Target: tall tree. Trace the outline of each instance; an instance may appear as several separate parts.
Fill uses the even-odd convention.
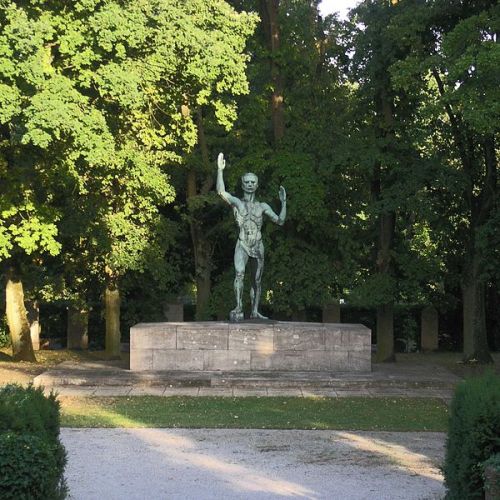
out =
[[[62,2],[21,6],[2,4],[5,22],[2,38],[5,45],[2,115],[3,123],[18,122],[18,135],[8,137],[23,153],[32,148],[39,154],[43,167],[27,169],[35,186],[45,176],[49,199],[65,207],[61,194],[71,192],[78,201],[70,207],[79,213],[82,232],[96,244],[107,305],[107,349],[110,356],[117,356],[119,347],[119,280],[127,270],[143,270],[158,244],[164,226],[158,207],[172,201],[175,194],[164,167],[180,163],[182,154],[192,149],[197,140],[196,120],[183,110],[205,105],[212,107],[219,123],[228,124],[235,118],[233,95],[246,90],[244,71],[246,56],[242,54],[245,39],[252,29],[254,17],[236,13],[221,0],[182,2],[152,0],[148,2],[77,2],[73,9],[66,9]],[[56,227],[53,223],[45,240],[39,236],[41,247],[51,244]],[[24,66],[16,63],[22,49],[27,57]],[[23,43],[23,35],[31,34],[29,43]]]
[[[6,284],[7,316],[14,359],[35,361],[24,300],[22,265],[26,256],[40,258],[44,254],[58,254],[61,246],[57,240],[57,221],[61,217],[52,201],[54,191],[47,172],[50,162],[56,155],[52,154],[45,159],[39,149],[29,144],[28,134],[38,132],[26,125],[30,111],[38,104],[32,101],[37,88],[44,87],[48,78],[48,51],[46,44],[50,34],[50,27],[46,21],[31,22],[25,11],[14,4],[2,3],[0,7],[0,45],[2,54],[0,65],[0,259],[3,263]]]
[[[382,0],[377,1],[367,0],[354,10],[354,20],[358,25],[354,42],[354,62],[362,100],[367,103],[371,115],[368,122],[374,131],[371,135],[376,154],[373,156],[371,177],[372,215],[376,221],[377,231],[374,264],[375,273],[371,279],[378,283],[377,318],[377,361],[394,361],[394,318],[393,306],[395,298],[394,265],[393,253],[396,223],[396,215],[399,200],[391,200],[390,195],[393,183],[398,182],[394,174],[398,164],[405,160],[397,143],[396,131],[403,117],[397,116],[395,106],[396,94],[391,86],[389,68],[401,55],[398,46],[393,45],[388,32],[388,26],[395,13],[395,7]]]
[[[285,133],[284,106],[284,91],[283,78],[281,66],[281,59],[280,6],[280,0],[259,0],[259,12],[261,17],[263,33],[264,31],[269,56],[270,80],[271,87],[270,104],[274,145],[278,146]]]
[[[500,11],[496,2],[483,1],[455,3],[437,0],[426,9],[422,6],[414,9],[411,21],[408,16],[401,18],[396,27],[414,44],[411,56],[396,65],[393,72],[395,79],[404,90],[415,89],[415,82],[419,82],[426,92],[421,94],[420,104],[425,110],[434,133],[436,146],[446,153],[437,183],[445,183],[444,188],[453,189],[447,208],[449,221],[446,238],[443,238],[443,250],[457,263],[462,291],[464,361],[492,361],[488,349],[485,315],[485,284],[495,273],[494,234],[498,224],[497,151],[499,111],[498,107],[499,87],[497,64],[500,52],[498,38]]]

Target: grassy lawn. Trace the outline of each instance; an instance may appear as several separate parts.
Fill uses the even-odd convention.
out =
[[[256,397],[234,398],[212,397],[171,397],[138,396],[134,397],[91,397],[87,398],[61,397],[61,425],[68,427],[152,427],[215,428],[316,429],[406,431],[447,431],[448,409],[446,404],[439,400],[410,398],[326,398]]]
[[[62,414],[62,425],[76,427],[174,427],[310,429],[384,430],[393,431],[446,431],[448,412],[446,404],[439,400],[411,398],[323,398],[257,397],[235,398],[197,397],[137,397],[60,397]],[[38,363],[13,362],[10,356],[10,349],[4,348],[0,350],[0,385],[13,382],[24,384],[31,382],[35,376],[63,361],[80,362],[102,360],[105,353],[96,352],[60,350],[36,352]],[[500,374],[500,353],[492,354],[496,363],[492,366],[471,366],[460,363],[461,353],[443,353],[421,354],[397,354],[398,366],[424,365],[430,369],[434,366],[441,366],[462,377],[478,375],[486,369],[493,369]],[[125,355],[120,364],[123,368],[129,365]]]

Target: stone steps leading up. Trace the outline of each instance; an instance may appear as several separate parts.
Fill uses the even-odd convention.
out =
[[[392,389],[406,390],[421,389],[452,389],[460,379],[442,369],[438,369],[430,371],[421,369],[405,370],[392,368],[395,373],[388,373],[386,366],[367,373],[297,372],[264,371],[260,372],[184,371],[151,371],[133,372],[126,369],[107,366],[103,363],[74,364],[68,361],[43,373],[35,378],[35,384],[47,387],[74,387],[97,386],[103,387],[134,386],[154,387],[158,386],[169,387],[199,387],[256,389],[261,388],[327,388],[343,390]]]

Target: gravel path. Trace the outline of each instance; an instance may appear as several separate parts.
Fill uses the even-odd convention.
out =
[[[418,500],[443,498],[445,491],[439,465],[443,460],[445,435],[441,433],[405,433],[383,432],[197,429],[66,429],[61,430],[62,440],[68,452],[66,475],[72,499],[78,500],[213,499],[267,499],[290,498],[323,499]]]

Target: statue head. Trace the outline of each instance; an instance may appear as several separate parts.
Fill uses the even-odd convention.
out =
[[[249,172],[250,173],[246,173],[241,177],[242,187],[244,192],[247,192],[254,193],[258,186],[258,179],[257,175],[254,174]]]

